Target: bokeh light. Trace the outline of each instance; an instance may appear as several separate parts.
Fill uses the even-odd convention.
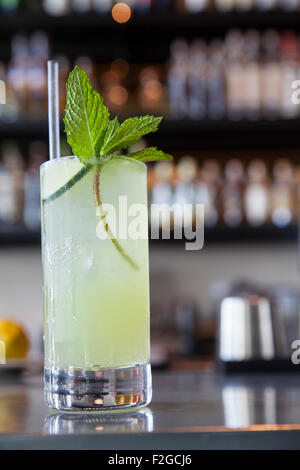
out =
[[[129,21],[131,17],[132,12],[130,6],[125,3],[121,2],[120,2],[113,6],[112,11],[112,16],[114,20],[118,23],[125,23]]]
[[[127,76],[130,70],[130,67],[127,61],[123,59],[115,59],[111,64],[110,69],[113,73],[117,73],[120,78],[123,79]]]
[[[123,86],[119,85],[113,85],[109,91],[108,95],[109,99],[114,105],[119,106],[124,106],[126,103],[128,99],[128,93],[126,89]]]

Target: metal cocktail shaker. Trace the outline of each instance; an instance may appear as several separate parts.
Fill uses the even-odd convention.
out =
[[[219,359],[224,362],[261,361],[269,361],[279,359],[286,359],[288,355],[288,350],[285,338],[284,329],[281,321],[268,298],[264,296],[254,295],[248,295],[244,296],[228,297],[221,302],[219,333]]]

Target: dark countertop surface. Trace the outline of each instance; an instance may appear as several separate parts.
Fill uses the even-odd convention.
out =
[[[125,449],[175,449],[260,448],[300,448],[300,368],[299,373],[287,374],[235,375],[230,376],[220,375],[213,372],[154,372],[153,377],[153,400],[148,408],[120,413],[77,414],[60,413],[46,409],[43,400],[42,380],[41,376],[21,378],[12,380],[0,374],[0,449],[14,449],[18,448],[35,449],[77,448],[118,450]]]

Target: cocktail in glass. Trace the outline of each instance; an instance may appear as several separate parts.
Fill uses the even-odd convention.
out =
[[[127,158],[119,157],[106,163],[96,178],[96,169],[83,166],[75,156],[54,159],[43,164],[41,168],[43,274],[44,282],[45,374],[45,399],[48,406],[62,410],[93,411],[146,405],[151,399],[151,382],[149,332],[149,276],[147,226],[147,186],[146,167],[143,163]],[[102,231],[108,227],[108,213],[100,211],[95,196],[95,183],[103,208],[109,204],[116,216],[115,224],[110,221],[109,234]],[[139,213],[138,225],[143,227],[136,236],[130,236],[130,224],[134,222],[137,207],[144,207]]]

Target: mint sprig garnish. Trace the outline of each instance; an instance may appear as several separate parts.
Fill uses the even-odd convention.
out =
[[[136,143],[144,136],[150,133],[157,131],[163,117],[147,116],[128,118],[121,125],[116,116],[113,120],[109,120],[110,113],[99,93],[92,86],[87,75],[83,70],[76,66],[69,76],[67,84],[67,101],[64,120],[66,133],[68,142],[73,152],[80,160],[84,165],[89,166],[102,165],[109,160],[109,156],[113,155],[117,150],[123,150]],[[149,150],[144,156],[143,160],[133,154],[127,155],[140,161],[169,160],[171,157],[162,151],[153,152]],[[145,159],[149,154],[149,160]]]
[[[76,66],[71,73],[67,82],[67,97],[64,121],[65,125],[65,131],[67,135],[67,140],[73,152],[80,160],[84,164],[88,166],[95,164],[100,151],[101,142],[100,138],[109,121],[109,112],[100,95],[92,86],[85,72]]]
[[[113,158],[117,158],[116,151],[124,150],[136,143],[144,136],[157,131],[163,117],[147,116],[129,118],[120,124],[117,117],[111,120],[109,111],[100,95],[92,86],[85,71],[76,66],[69,76],[67,83],[67,97],[64,121],[67,140],[73,152],[85,167],[79,171],[62,187],[43,201],[44,204],[52,202],[74,186],[89,170],[94,170],[94,193],[101,220],[110,239],[124,260],[134,269],[138,269],[136,263],[126,254],[109,227],[103,207],[100,191],[100,175],[102,167]],[[126,157],[143,162],[162,160],[171,160],[173,157],[154,147],[150,147],[143,150],[127,154],[122,153],[122,157]]]

